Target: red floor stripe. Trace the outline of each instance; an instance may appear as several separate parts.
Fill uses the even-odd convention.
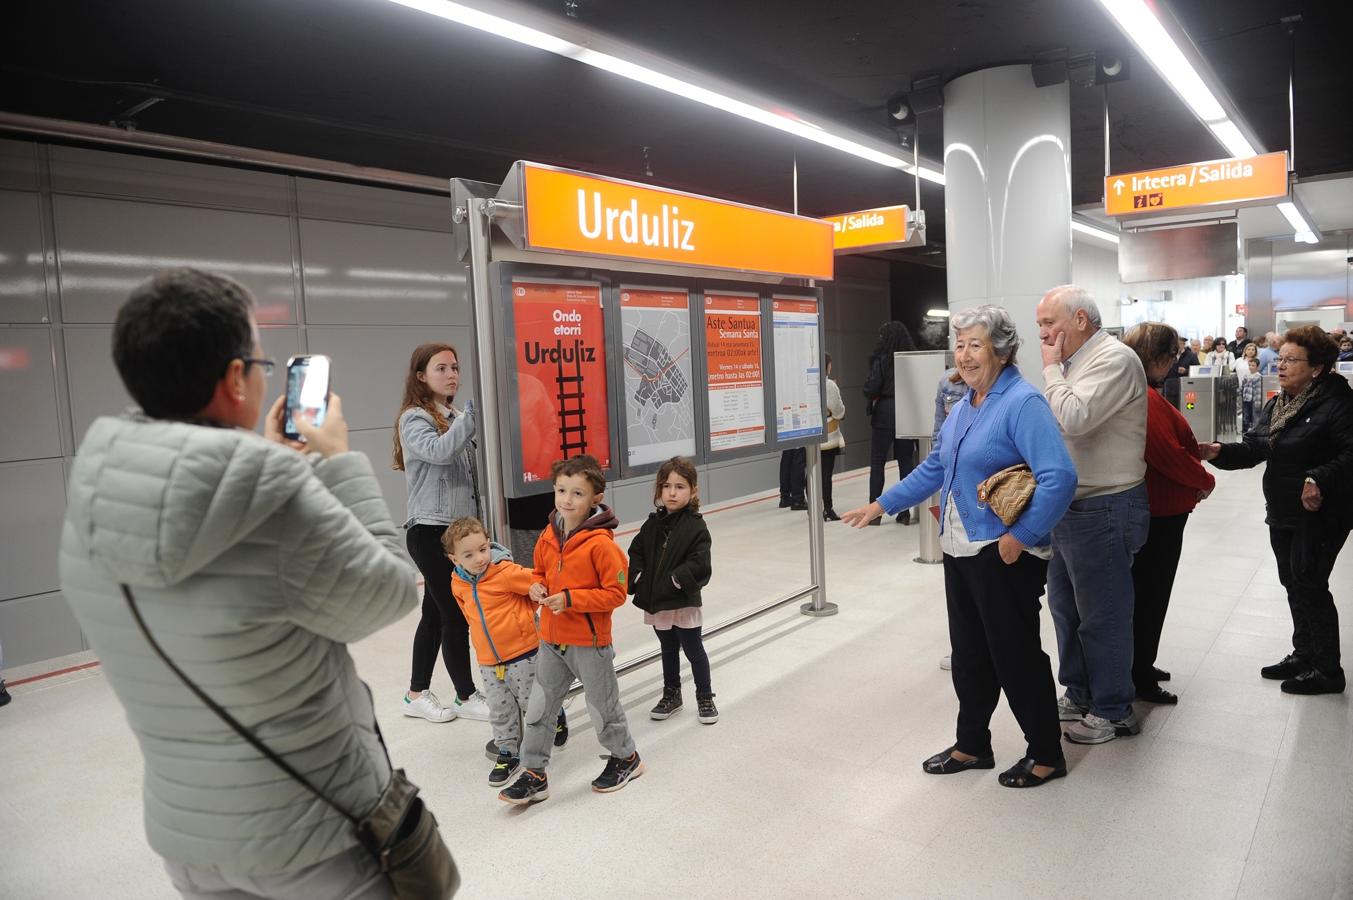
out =
[[[22,679],[7,682],[7,687],[15,687],[96,667],[102,664],[96,660],[91,662],[29,677]],[[704,511],[706,515],[730,510],[777,498],[778,491],[767,496],[719,507]],[[837,483],[863,477],[869,473],[867,469],[848,475],[833,477],[833,482]],[[637,533],[640,529],[635,528],[616,533],[617,537],[626,536]]]

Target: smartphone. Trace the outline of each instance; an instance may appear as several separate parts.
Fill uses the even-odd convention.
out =
[[[305,441],[295,428],[295,413],[302,411],[314,411],[314,425],[322,425],[326,414],[330,389],[331,359],[323,355],[302,355],[291,357],[287,363],[287,382],[283,429],[284,436],[290,440]]]

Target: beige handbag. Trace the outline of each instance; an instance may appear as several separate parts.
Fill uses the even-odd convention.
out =
[[[1014,525],[1032,498],[1037,484],[1029,465],[1021,463],[996,472],[978,485],[978,501],[990,507],[1006,526]]]

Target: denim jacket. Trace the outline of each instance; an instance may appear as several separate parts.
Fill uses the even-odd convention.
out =
[[[439,435],[432,415],[421,408],[411,407],[402,413],[399,420],[399,433],[404,456],[407,495],[407,517],[404,523],[406,529],[415,524],[448,525],[457,518],[478,515],[479,508],[474,436],[476,427],[473,409],[458,413],[451,411],[449,430]]]
[[[1076,472],[1057,423],[1045,398],[1011,364],[1002,371],[981,406],[974,408],[963,433],[958,430],[960,408],[971,403],[972,393],[968,392],[945,421],[935,448],[913,472],[887,490],[878,500],[889,516],[920,503],[940,488],[942,509],[946,509],[951,493],[961,521],[971,541],[995,540],[1008,531],[1028,547],[1048,545],[1051,531],[1071,504],[1077,484]],[[1008,528],[987,506],[977,501],[977,485],[991,475],[1021,462],[1030,465],[1037,483],[1033,498],[1018,520]]]

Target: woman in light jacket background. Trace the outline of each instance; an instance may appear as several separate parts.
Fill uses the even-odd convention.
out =
[[[822,453],[822,488],[824,516],[824,521],[840,521],[840,516],[834,511],[833,498],[833,474],[837,458],[845,445],[843,433],[840,428],[840,423],[846,415],[846,411],[839,387],[832,377],[832,356],[826,353],[826,396],[828,416],[826,426],[827,437],[820,445]]]
[[[1003,690],[1027,740],[1024,758],[999,776],[1000,784],[1014,788],[1034,787],[1067,774],[1051,663],[1040,642],[1040,599],[1046,583],[1052,529],[1070,506],[1077,484],[1076,472],[1048,402],[1013,365],[1020,342],[1011,316],[1001,307],[986,305],[954,313],[955,364],[968,391],[943,423],[938,443],[921,465],[871,504],[845,513],[842,520],[858,529],[877,517],[921,502],[939,490],[941,494],[941,541],[952,653],[952,679],[959,702],[955,744],[922,762],[924,773],[942,775],[995,767],[989,722]],[[1026,507],[1009,527],[978,496],[978,485],[995,473],[1021,463],[1027,464],[1037,485]]]
[[[393,469],[405,471],[409,507],[405,524],[407,550],[424,577],[422,613],[413,641],[411,681],[400,707],[403,714],[442,723],[459,717],[486,722],[490,716],[486,699],[475,687],[471,672],[468,623],[451,593],[452,566],[440,542],[444,530],[458,518],[480,514],[475,466],[475,421],[472,403],[462,411],[452,405],[461,380],[458,355],[452,345],[429,342],[416,348],[410,359],[402,401],[395,428]],[[451,704],[443,706],[429,688],[439,648],[457,694]]]

